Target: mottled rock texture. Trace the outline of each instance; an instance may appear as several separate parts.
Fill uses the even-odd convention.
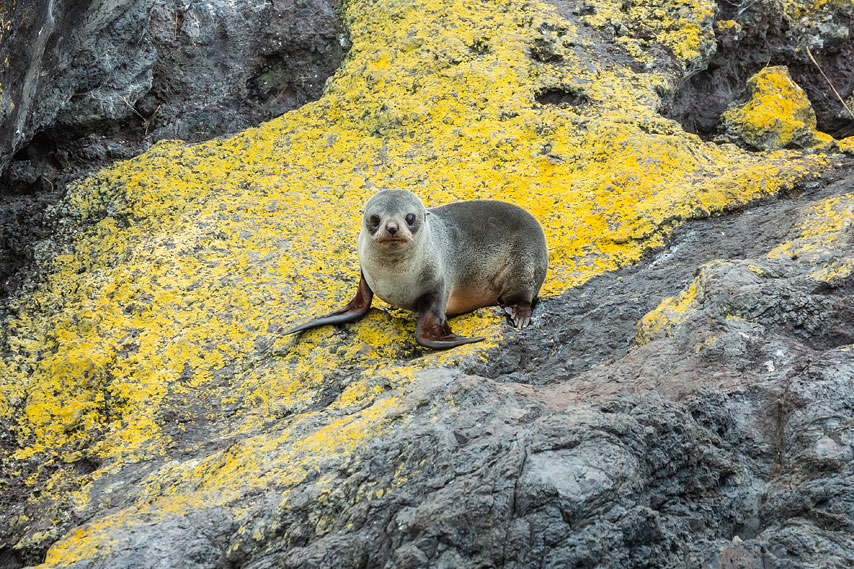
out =
[[[327,77],[337,68],[349,44],[340,19],[338,0],[202,0],[109,0],[96,2],[11,0],[0,8],[0,204],[5,214],[0,226],[0,298],[15,290],[31,274],[15,275],[16,271],[27,268],[35,255],[32,244],[53,234],[56,220],[45,216],[46,207],[59,199],[69,181],[115,160],[131,158],[161,139],[204,140],[245,129],[318,98]]]
[[[852,147],[850,139],[818,149],[763,150],[704,140],[663,115],[715,61],[730,25],[714,2],[602,1],[574,2],[349,0],[342,17],[353,46],[316,101],[235,135],[197,144],[168,140],[73,184],[51,211],[56,233],[36,247],[34,278],[11,297],[0,331],[0,562],[7,567],[366,568],[550,567],[629,568],[843,568],[853,564],[854,406],[854,165],[836,149]],[[414,316],[379,302],[362,321],[282,338],[281,330],[346,303],[359,277],[355,246],[361,204],[381,187],[404,187],[421,195],[429,206],[462,199],[499,198],[523,205],[542,222],[550,250],[550,272],[531,327],[516,332],[493,306],[453,319],[455,332],[488,336],[488,341],[438,353],[414,344]],[[784,3],[810,33],[801,38],[820,56],[818,39],[843,32],[827,14],[847,14],[847,2]],[[194,35],[213,11],[252,4],[210,2],[178,23]],[[784,104],[777,131],[795,116]],[[170,20],[152,8],[151,24]]]
[[[666,114],[679,121],[688,131],[711,137],[718,129],[718,117],[731,106],[744,103],[748,97],[746,81],[767,66],[786,66],[796,84],[806,91],[816,114],[818,130],[840,138],[854,135],[854,117],[843,106],[834,92],[834,88],[845,98],[854,88],[854,5],[846,0],[822,2],[802,2],[795,0],[758,0],[751,2],[735,2],[718,0],[716,12],[715,33],[716,48],[710,58],[682,82],[667,105]]]

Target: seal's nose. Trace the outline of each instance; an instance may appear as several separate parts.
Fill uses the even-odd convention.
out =
[[[396,234],[398,230],[398,225],[395,223],[390,223],[386,225],[386,230],[392,235]]]

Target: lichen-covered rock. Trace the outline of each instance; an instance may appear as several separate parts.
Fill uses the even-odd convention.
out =
[[[830,147],[835,143],[829,135],[816,131],[816,117],[809,100],[804,92],[792,79],[787,69],[782,66],[764,68],[748,81],[747,88],[750,99],[742,105],[731,108],[721,115],[721,127],[729,138],[743,143],[753,148],[764,149]]]
[[[17,152],[15,163],[26,162],[49,183],[57,182],[58,169],[81,168],[135,155],[152,142],[165,138],[200,140],[246,128],[319,97],[324,80],[337,68],[347,45],[335,0],[277,1],[244,1],[110,0],[88,6],[66,0],[43,2],[17,0],[0,9],[0,125],[0,176],[6,172]],[[13,185],[27,181],[5,175],[4,183]]]
[[[713,318],[719,326],[737,328],[761,324],[765,333],[783,333],[817,349],[825,349],[854,343],[854,327],[851,323],[854,312],[849,291],[854,273],[854,194],[842,194],[819,202],[806,211],[798,236],[770,250],[766,258],[740,261],[715,262],[704,266],[689,287],[677,296],[663,300],[659,306],[640,320],[638,327],[638,343],[643,344],[665,336],[675,336],[691,318]],[[713,346],[718,341],[711,336],[703,351]]]
[[[152,566],[328,567],[541,566],[661,567],[708,566],[755,562],[778,567],[846,567],[852,555],[850,506],[854,393],[854,367],[850,336],[813,347],[796,326],[780,326],[773,309],[734,319],[725,313],[745,285],[728,275],[705,279],[720,291],[685,309],[691,315],[619,360],[547,387],[531,387],[500,377],[490,379],[442,368],[362,374],[324,413],[344,413],[326,429],[307,417],[291,422],[278,439],[255,437],[233,442],[206,460],[175,460],[137,473],[132,507],[94,519],[53,546],[45,567],[136,567],[142,558]],[[779,280],[823,279],[815,270],[849,254],[852,177],[825,197],[796,205],[799,221],[764,259],[799,257],[753,285],[749,292],[760,298],[779,299]],[[116,487],[128,488],[127,474],[107,473],[87,490],[93,504],[128,499],[110,496]],[[831,294],[839,310],[852,305],[851,279],[842,277],[825,290],[800,291],[805,302]],[[687,244],[720,241],[721,230],[711,225]],[[838,327],[833,311],[809,311],[828,331]],[[549,351],[529,350],[527,355],[544,359],[537,368],[551,366]],[[367,397],[374,403],[348,415],[346,406]],[[260,483],[259,491],[246,493],[242,485]],[[248,473],[262,473],[262,480],[246,479]],[[774,223],[774,215],[753,221]]]
[[[66,0],[40,1],[20,0],[0,4],[0,317],[6,314],[6,296],[23,292],[36,273],[38,249],[55,234],[57,219],[50,212],[70,181],[116,160],[131,158],[161,139],[203,140],[253,126],[319,97],[325,80],[338,66],[348,45],[336,0],[243,0],[239,1],[113,0],[88,4]]]
[[[680,0],[675,2],[656,0],[632,0],[621,2],[610,0],[597,0],[590,3],[590,13],[580,18],[584,23],[593,26],[630,55],[635,65],[647,68],[661,68],[676,67],[682,72],[695,70],[704,67],[715,48],[713,23],[716,7],[712,0]],[[560,9],[564,9],[561,2],[550,2]],[[585,8],[576,8],[577,11],[583,12]]]
[[[819,434],[811,420],[843,414],[851,403],[849,347],[831,332],[845,322],[850,296],[847,248],[849,186],[820,189],[813,178],[841,165],[838,156],[794,150],[756,153],[700,140],[659,114],[664,101],[705,52],[674,46],[705,46],[711,23],[705,2],[663,9],[655,41],[674,60],[652,69],[611,42],[613,22],[535,2],[347,2],[344,19],[354,46],[320,99],[256,128],[202,144],[160,142],[138,158],[118,163],[74,185],[53,212],[62,221],[39,266],[41,277],[2,325],[0,372],[0,538],[9,564],[51,567],[424,567],[501,566],[681,567],[749,557],[767,542],[779,564],[804,565],[826,548],[845,559],[847,423],[828,422]],[[338,306],[352,293],[359,272],[354,247],[361,204],[379,187],[408,187],[431,205],[477,197],[513,200],[541,219],[550,245],[550,272],[532,328],[514,332],[491,307],[454,319],[461,334],[485,333],[489,340],[438,354],[413,344],[413,316],[380,303],[360,322],[282,338],[287,326]],[[745,249],[770,272],[751,305],[748,273],[710,274],[720,293],[708,301],[737,299],[738,319],[712,304],[706,314],[687,298],[650,339],[630,350],[615,330],[632,340],[637,319],[683,287],[701,261],[671,262],[685,251],[717,252],[727,247],[719,266],[741,267]],[[759,197],[787,211],[748,234],[707,230],[703,239],[683,235],[672,249],[660,249],[682,223],[753,204]],[[657,285],[633,288],[631,263],[662,267]],[[814,205],[815,219],[789,231],[781,222]],[[829,194],[772,203],[780,191]],[[814,454],[838,470],[828,477],[808,464]],[[619,281],[626,287],[619,298],[598,283]],[[772,295],[789,289],[810,294],[802,301]],[[790,541],[801,529],[816,539],[800,547]],[[794,508],[802,497],[816,504],[816,515]],[[598,2],[592,8],[608,13],[614,3]]]
[[[769,66],[786,66],[795,83],[807,93],[815,112],[818,131],[840,138],[854,135],[854,115],[840,114],[844,109],[833,89],[846,98],[854,91],[854,5],[850,1],[755,0],[741,3],[718,2],[715,14],[715,48],[701,68],[683,80],[667,105],[665,112],[684,126],[688,131],[711,137],[716,133],[720,115],[735,104],[741,104],[747,99],[746,84],[749,78]]]

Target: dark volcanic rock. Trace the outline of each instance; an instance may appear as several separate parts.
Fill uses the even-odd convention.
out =
[[[8,26],[0,38],[0,219],[0,299],[17,290],[32,260],[34,244],[53,233],[52,221],[44,216],[46,205],[56,202],[68,182],[111,161],[133,157],[159,139],[170,138],[197,141],[245,129],[320,97],[325,80],[338,66],[348,45],[336,0],[248,0],[244,1],[120,0],[92,3],[55,0],[48,2],[19,1],[0,11]]]
[[[283,521],[289,534],[247,567],[296,567],[363,566],[408,567],[662,567],[683,552],[682,536],[717,518],[730,519],[738,514],[719,486],[730,486],[729,478],[743,469],[715,438],[675,406],[653,395],[598,404],[552,405],[531,392],[470,376],[432,372],[420,376],[410,396],[422,404],[423,412],[391,440],[370,447],[351,471],[357,474],[336,481],[338,490],[346,497],[368,482],[384,488],[395,483],[389,461],[403,471],[416,473],[410,481],[366,506],[343,507],[326,536],[315,535],[303,545],[289,535],[314,535],[310,513],[318,514],[314,503],[303,514],[298,507],[288,511]],[[436,401],[439,394],[460,403],[458,411]],[[684,504],[681,495],[704,496],[697,504]]]
[[[854,117],[846,110],[834,92],[834,87],[843,98],[850,97],[854,89],[854,12],[848,3],[828,4],[825,9],[812,14],[800,14],[793,4],[787,13],[784,4],[773,0],[739,3],[719,0],[717,17],[721,21],[716,30],[717,48],[704,68],[686,78],[670,104],[666,114],[680,122],[686,130],[703,135],[713,135],[718,126],[718,117],[732,104],[746,100],[746,81],[754,74],[767,66],[782,65],[787,66],[795,82],[806,91],[816,113],[818,130],[840,139],[854,134]]]
[[[0,47],[0,61],[5,59],[3,104],[0,108],[0,143],[0,173],[5,173],[7,185],[25,184],[29,179],[24,165],[11,172],[10,161],[29,162],[48,181],[47,165],[62,170],[133,155],[149,143],[164,138],[199,140],[249,127],[319,97],[326,78],[337,68],[347,44],[335,1],[229,1],[186,2],[175,0],[114,0],[92,4],[57,0],[50,2],[16,2],[6,18],[14,24]]]

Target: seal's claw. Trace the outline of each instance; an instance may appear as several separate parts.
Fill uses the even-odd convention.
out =
[[[504,310],[508,314],[514,325],[516,327],[521,329],[529,325],[532,317],[532,305],[529,303],[521,303],[519,304],[505,307]]]

